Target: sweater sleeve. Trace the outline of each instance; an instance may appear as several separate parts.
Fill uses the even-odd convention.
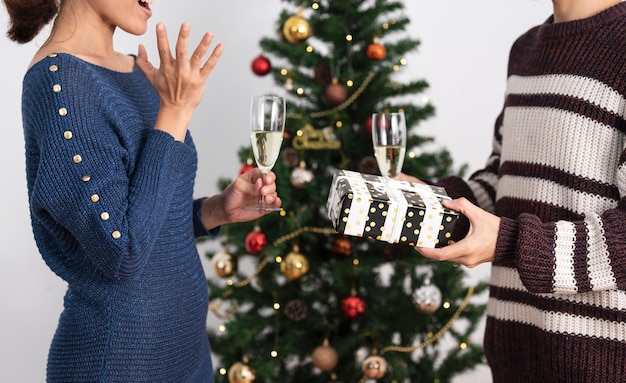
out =
[[[501,143],[501,138],[500,129],[503,117],[503,113],[501,113],[496,120],[492,144],[492,151],[484,168],[473,173],[467,181],[457,176],[447,176],[434,183],[438,186],[441,186],[445,188],[448,195],[453,199],[464,197],[474,204],[489,212],[494,213],[495,209],[495,205],[496,191],[498,179],[498,168],[500,163]],[[458,241],[465,237],[469,229],[469,220],[461,214],[454,227],[452,240]]]
[[[44,237],[59,241],[58,247],[79,247],[87,259],[62,260],[67,268],[76,263],[88,262],[108,278],[129,278],[137,274],[149,256],[166,218],[179,176],[195,155],[193,148],[175,140],[169,134],[143,126],[130,112],[127,119],[130,129],[142,129],[140,151],[138,155],[128,152],[129,143],[124,141],[105,109],[112,107],[119,113],[127,113],[123,104],[115,105],[107,97],[107,89],[94,82],[78,68],[72,68],[71,77],[62,69],[54,71],[34,71],[25,79],[23,92],[23,118],[27,147],[27,170],[29,181],[29,194],[33,224],[45,232]]]
[[[516,219],[502,218],[498,239],[494,264],[505,265],[513,265],[517,269],[521,279],[527,289],[534,293],[573,294],[604,290],[626,290],[626,261],[623,256],[626,251],[626,228],[623,224],[626,220],[626,198],[622,198],[617,208],[607,210],[601,214],[586,214],[582,220],[569,221],[543,222],[534,214],[522,214]]]
[[[584,214],[581,219],[563,220],[543,220],[535,214],[522,213],[514,217],[501,217],[495,256],[494,265],[513,267],[518,271],[521,281],[530,292],[539,294],[543,293],[574,294],[592,291],[616,289],[626,290],[626,261],[623,256],[626,250],[626,197],[623,197],[615,208],[608,209],[603,212]],[[482,208],[491,212],[495,211],[495,192],[498,182],[499,151],[501,138],[498,132],[498,122],[493,139],[494,147],[486,167],[476,172],[465,182],[458,177],[447,177],[440,180],[437,184],[444,187],[452,198],[465,197]],[[626,194],[626,149],[616,176],[617,188],[622,196]],[[469,221],[461,216],[454,229],[454,239],[458,241],[463,238],[469,228]]]

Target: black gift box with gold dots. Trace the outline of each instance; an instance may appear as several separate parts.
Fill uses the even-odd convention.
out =
[[[356,237],[367,237],[391,243],[405,243],[411,246],[430,247],[442,247],[449,243],[453,227],[458,217],[458,212],[443,207],[441,203],[443,199],[450,199],[443,188],[434,186],[395,180],[380,176],[364,174],[347,170],[337,170],[334,175],[327,202],[328,216],[337,232]]]

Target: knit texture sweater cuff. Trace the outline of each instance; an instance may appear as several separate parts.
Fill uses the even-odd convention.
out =
[[[515,259],[515,255],[517,247],[517,242],[519,227],[518,221],[503,217],[502,216],[499,230],[495,253],[494,265],[512,265]]]
[[[194,235],[196,238],[207,237],[214,237],[219,235],[221,231],[221,226],[216,227],[209,230],[204,225],[201,218],[201,210],[202,204],[205,198],[202,198],[194,200],[193,205],[193,221]]]

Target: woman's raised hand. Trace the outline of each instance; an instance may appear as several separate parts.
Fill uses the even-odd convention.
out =
[[[224,49],[223,44],[217,44],[207,59],[205,57],[213,41],[214,36],[209,31],[205,33],[200,42],[191,55],[188,54],[188,47],[190,31],[190,24],[185,22],[181,25],[173,56],[168,41],[167,32],[164,24],[160,23],[156,25],[157,44],[160,61],[159,68],[155,67],[148,59],[147,51],[143,45],[139,45],[138,54],[136,64],[143,72],[158,94],[160,99],[160,108],[156,123],[154,128],[168,132],[178,140],[183,141],[194,111],[202,99],[207,79],[217,63]]]

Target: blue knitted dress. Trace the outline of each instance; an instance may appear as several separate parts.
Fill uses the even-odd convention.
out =
[[[49,352],[47,382],[155,382],[213,382],[210,349],[205,329],[208,300],[206,281],[195,243],[196,236],[209,234],[198,220],[199,200],[194,201],[192,196],[198,156],[189,133],[184,143],[176,141],[169,134],[153,129],[159,106],[158,95],[137,67],[130,73],[117,72],[88,63],[68,54],[51,55],[33,66],[24,76],[22,107],[25,141],[27,181],[33,233],[42,257],[50,268],[68,284],[63,311]]]

